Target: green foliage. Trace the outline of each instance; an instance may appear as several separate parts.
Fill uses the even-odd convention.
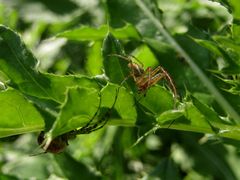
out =
[[[1,108],[0,110],[1,114],[0,137],[6,137],[6,136],[19,134],[41,130],[44,126],[44,121],[40,114],[33,105],[33,104],[28,101],[22,94],[17,91],[13,89],[7,89],[9,90],[5,90],[1,91],[0,95],[1,103]]]
[[[128,24],[124,26],[125,27],[115,29],[111,29],[106,25],[104,25],[99,28],[98,29],[84,26],[77,29],[66,31],[57,35],[57,37],[62,37],[66,38],[70,40],[79,41],[94,41],[103,40],[106,35],[109,31],[112,32],[115,37],[119,39],[133,39],[140,40],[140,37],[137,31],[132,25]]]
[[[70,1],[62,0],[56,4],[46,0],[14,2],[0,1],[0,115],[0,179],[79,179],[136,179],[140,178],[151,179],[239,179],[237,149],[239,145],[240,75],[239,16],[240,8],[238,1],[212,1],[160,0],[150,1],[112,0],[100,1],[92,0],[87,3],[83,0]],[[40,148],[47,149],[56,137],[63,137],[62,141],[69,144],[65,152],[59,155],[46,154],[31,157],[27,155],[42,152]],[[171,78],[165,78],[150,87],[150,82],[164,74],[161,70],[155,74],[148,73],[160,66],[166,70]],[[45,131],[44,141],[38,146],[35,132]],[[172,80],[177,90],[177,98],[171,85]],[[141,85],[146,88],[145,92],[138,91]],[[77,137],[68,142],[72,137]]]

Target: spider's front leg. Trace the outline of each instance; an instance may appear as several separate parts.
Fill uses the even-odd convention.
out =
[[[119,86],[116,90],[116,95],[113,104],[111,108],[107,108],[103,107],[101,109],[101,95],[100,97],[100,101],[99,106],[97,111],[94,115],[86,125],[79,129],[74,132],[76,135],[79,134],[88,134],[99,129],[100,129],[106,125],[110,117],[111,112],[114,107],[116,103],[120,87]],[[93,122],[95,118],[98,121]]]
[[[176,88],[171,77],[165,69],[161,67],[162,74],[164,74],[164,76],[168,83],[170,84],[172,92],[173,92],[175,98],[178,98],[178,96]]]

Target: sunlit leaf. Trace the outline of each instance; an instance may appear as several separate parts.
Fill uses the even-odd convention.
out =
[[[163,112],[157,119],[158,123],[162,123],[170,121],[172,121],[172,123],[174,123],[174,119],[175,120],[183,116],[184,116],[184,111],[182,110],[170,110]]]
[[[0,112],[1,116],[0,125],[0,137],[12,136],[13,135],[25,133],[30,132],[41,131],[44,127],[44,121],[40,114],[33,105],[33,104],[28,101],[27,100],[24,96],[17,91],[12,89],[9,89],[5,91],[0,91],[0,99],[1,105]]]
[[[145,68],[150,67],[155,67],[159,64],[158,61],[153,53],[149,47],[145,45],[143,45],[141,46],[134,51],[133,54],[140,62],[142,62],[145,67]]]
[[[95,42],[90,48],[90,50],[88,52],[88,56],[87,60],[86,67],[87,70],[90,75],[97,75],[102,74],[103,69],[102,68],[103,64],[103,60],[101,52],[101,47],[102,43],[100,42]]]
[[[94,118],[95,113],[97,113],[99,109],[100,104],[100,99],[98,91],[96,89],[82,88],[77,87],[75,88],[70,88],[68,89],[66,98],[64,103],[61,109],[59,116],[55,122],[52,129],[51,128],[51,133],[52,137],[55,137],[70,131],[81,127],[88,123],[92,118]]]
[[[135,39],[139,40],[140,38],[140,37],[136,29],[132,25],[128,24],[121,28],[113,29],[110,28],[106,25],[104,25],[98,28],[89,27],[87,26],[83,26],[79,28],[72,30],[71,30],[58,34],[57,37],[62,37],[66,38],[70,40],[79,41],[92,41],[103,40],[108,32],[111,32],[116,38],[121,39]]]
[[[155,115],[159,115],[165,111],[169,110],[174,108],[174,99],[171,93],[165,89],[160,86],[154,86],[147,90],[145,98],[143,95],[141,95],[139,96],[140,100],[139,99],[140,104],[144,106],[146,108],[151,112],[155,114]]]
[[[110,108],[112,108],[113,103],[115,98],[117,98],[114,107],[113,107],[116,112],[117,112],[119,117],[118,118],[112,117],[109,122],[110,125],[132,126],[134,126],[136,122],[137,116],[137,115],[134,98],[125,88],[112,84],[108,84],[107,86],[102,89],[102,106]]]

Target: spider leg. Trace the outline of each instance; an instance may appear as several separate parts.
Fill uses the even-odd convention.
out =
[[[142,68],[144,66],[142,62],[134,56],[132,55],[128,55],[137,61],[141,66]]]
[[[176,120],[177,119],[175,119],[171,121],[167,128],[168,129],[173,125]]]
[[[153,86],[154,85],[163,78],[166,77],[162,74],[158,74],[153,77],[151,77],[150,84],[149,86]]]
[[[159,66],[152,71],[150,76],[152,77],[150,82],[151,82],[151,86],[157,83],[158,81],[161,80],[164,76],[167,81],[168,82],[174,95],[174,97],[178,97],[176,89],[172,79],[168,73],[163,67]],[[155,77],[153,78],[153,76],[154,76],[161,73],[161,76],[155,79]],[[153,82],[152,79],[155,79]]]
[[[131,65],[131,67],[133,63],[131,59],[127,56],[116,54],[110,54],[107,56],[114,56],[125,60],[129,62]],[[131,68],[131,73],[126,77],[124,79],[121,83],[120,85],[123,85],[127,80],[129,78],[132,76],[135,82],[136,80],[136,78],[134,74],[134,70],[132,69]]]
[[[132,55],[126,55],[128,56],[124,55],[114,54],[110,54],[107,56],[113,56],[121,58],[128,61],[129,62],[133,63],[133,61],[128,57],[130,57],[136,60],[141,66],[142,68],[144,66],[142,62],[134,56]]]
[[[148,76],[147,86],[147,90],[151,85],[152,83],[151,82],[152,76],[155,75],[155,70],[153,70],[153,72],[151,67],[149,67],[145,70],[148,72],[147,76],[148,74],[147,78]]]
[[[156,76],[156,74],[159,74],[161,70],[161,67],[159,66],[153,70],[151,69],[153,68],[149,67],[144,71],[144,73],[141,78],[140,78],[138,83],[141,84],[145,84],[145,83],[149,84],[147,86],[148,89],[152,84],[151,83],[152,79],[156,79],[152,77]]]
[[[107,121],[107,118],[105,122],[104,120],[104,123],[102,125],[98,126],[92,125],[94,126],[87,128],[89,129],[86,129],[85,133],[82,134],[88,134],[99,129],[100,129],[106,125]],[[97,125],[97,124],[96,123],[96,125]]]
[[[100,100],[99,103],[98,108],[94,115],[93,116],[86,125],[85,125],[79,129],[77,130],[73,130],[75,131],[71,134],[77,135],[75,134],[86,134],[84,132],[86,128],[90,126],[90,125],[96,117],[100,109],[101,103],[101,94],[99,93]]]
[[[152,71],[151,67],[148,67],[140,77],[136,78],[136,81],[135,81],[137,85],[146,84],[144,83],[148,82],[149,78],[151,78],[151,71]]]
[[[155,76],[155,75],[160,73],[162,69],[161,70],[161,66],[159,66],[153,70],[151,70],[151,76]]]
[[[112,110],[116,103],[120,87],[119,86],[116,90],[116,94],[113,105],[112,106],[97,122],[93,124],[90,124],[96,116],[97,115],[100,108],[100,106],[97,112],[96,114],[95,112],[94,118],[91,119],[91,122],[86,125],[80,129],[75,131],[76,134],[88,134],[101,128],[107,124],[105,123],[107,123],[110,116],[110,114]]]
[[[143,72],[145,73],[139,78],[137,83],[136,83],[138,86],[139,91],[142,93],[143,93],[143,97],[145,97],[147,92],[147,90],[150,86],[149,87],[150,83],[151,75],[150,77],[151,72],[151,68],[150,67],[146,69],[147,70]],[[147,73],[147,77],[145,77],[146,75]],[[140,97],[139,101],[141,99]]]
[[[131,74],[133,73],[130,74],[126,77],[124,78],[120,85],[121,86],[132,76],[134,79],[135,77]],[[134,80],[135,82],[135,79]]]
[[[132,61],[128,56],[116,54],[110,54],[107,56],[113,56],[129,61],[127,62],[132,62]]]
[[[116,90],[116,93],[113,104],[108,110],[102,118],[100,120],[99,118],[99,122],[98,120],[99,124],[103,122],[104,122],[100,127],[100,128],[98,126],[97,129],[99,129],[102,127],[107,123],[110,116],[111,112],[115,105],[117,101],[118,96],[120,88],[119,86]]]
[[[163,74],[165,75],[166,79],[170,85],[173,92],[175,98],[179,97],[178,96],[177,91],[174,84],[172,79],[165,69],[161,67],[160,67]]]
[[[99,103],[97,110],[93,116],[90,120],[84,127],[86,127],[90,125],[97,115],[100,109],[101,103],[101,94],[99,93],[100,100]]]
[[[153,68],[149,67],[144,71],[144,74],[140,77],[136,83],[140,88],[140,91],[145,91],[150,87],[158,82],[162,77],[159,77],[159,74],[158,74],[160,69],[158,68],[157,68],[153,70],[151,69]]]

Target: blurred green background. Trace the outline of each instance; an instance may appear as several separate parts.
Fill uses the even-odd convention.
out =
[[[167,179],[171,180],[180,179],[193,180],[210,179],[240,179],[239,167],[240,163],[239,142],[232,140],[220,138],[209,134],[202,134],[166,129],[161,129],[148,136],[136,146],[132,147],[135,142],[149,127],[143,128],[109,126],[88,135],[80,135],[72,141],[64,153],[57,155],[47,154],[32,156],[38,146],[36,140],[38,134],[26,134],[0,139],[0,179],[120,179]],[[98,28],[103,25],[109,25],[114,28],[121,28],[130,22],[139,32],[141,38],[128,36],[120,38],[127,54],[132,54],[141,59],[146,66],[155,66],[159,63],[167,69],[176,83],[179,95],[184,97],[186,89],[197,97],[200,101],[212,106],[222,116],[226,115],[208,93],[206,89],[186,63],[173,49],[139,9],[133,0],[60,0],[56,1],[46,0],[0,0],[0,23],[8,26],[20,33],[24,41],[32,51],[39,61],[39,67],[41,71],[64,75],[65,74],[82,74],[93,76],[103,74],[101,52],[103,36],[96,37],[90,35],[91,29]],[[239,49],[239,26],[240,8],[237,0],[208,1],[200,0],[157,0],[150,2],[146,2],[164,24],[174,37],[191,56],[202,69],[221,70],[228,67],[228,75],[234,75],[239,78],[239,54],[231,51],[231,56],[236,61],[230,66],[225,66],[224,61],[220,59],[216,60],[210,50],[196,44],[189,36],[196,38],[210,39],[219,35],[227,37],[233,36]],[[239,88],[235,94],[227,91],[229,101],[234,103],[239,110]],[[70,35],[62,33],[69,29],[86,28],[82,35],[71,33]],[[212,80],[218,83],[221,88],[229,89],[228,86],[212,75]],[[6,78],[1,75],[2,79]]]

